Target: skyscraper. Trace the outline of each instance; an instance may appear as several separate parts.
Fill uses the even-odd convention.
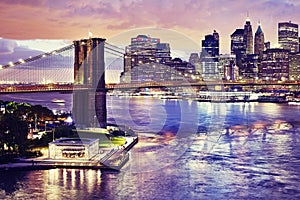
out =
[[[264,34],[261,28],[260,24],[259,23],[257,30],[255,34],[254,45],[254,53],[260,57],[258,58],[262,58],[264,49]]]
[[[244,29],[236,29],[234,33],[231,34],[231,53],[236,55],[236,64],[239,69],[239,74],[242,74],[243,72],[243,68],[242,70],[243,64],[243,57],[245,57],[246,51],[246,46],[244,42]]]
[[[201,69],[202,67],[201,73],[204,79],[214,79],[219,77],[218,70],[218,66],[219,46],[219,34],[214,30],[213,34],[211,35],[206,35],[204,40],[202,40],[202,49],[200,57],[201,63]]]
[[[170,45],[167,43],[160,43],[160,39],[158,38],[153,38],[149,36],[143,35],[138,35],[137,37],[133,38],[131,38],[131,43],[127,48],[132,60],[131,67],[136,66],[140,64],[150,63],[154,61],[157,62],[163,63],[167,61],[171,60],[170,51]]]
[[[152,64],[165,64],[171,60],[170,51],[170,45],[167,43],[160,43],[160,38],[153,38],[149,36],[145,35],[138,35],[137,37],[131,38],[131,45],[127,46],[124,58],[124,71],[121,76],[121,82],[135,82],[143,80],[148,81],[152,80],[156,76],[159,71],[158,67]]]
[[[287,22],[282,22],[278,23],[278,40],[279,46],[280,44],[282,48],[288,50],[292,53],[296,53],[299,52],[299,43],[298,28],[298,24],[291,23],[291,21]]]
[[[246,23],[244,26],[244,41],[246,49],[246,54],[253,54],[253,37],[252,28],[249,18],[248,20],[247,18]]]
[[[286,81],[289,77],[289,51],[284,49],[274,48],[276,49],[268,49],[264,51],[262,63],[260,71],[260,77],[264,80],[272,80],[274,81],[286,79]]]
[[[294,54],[290,54],[289,57],[289,79],[291,80],[295,80],[299,81],[300,79],[300,53],[296,53]]]
[[[233,54],[223,54],[219,55],[219,62],[218,64],[219,72],[221,76],[224,80],[236,80],[238,77],[238,70],[235,68],[237,68],[235,64],[236,60],[236,56]]]

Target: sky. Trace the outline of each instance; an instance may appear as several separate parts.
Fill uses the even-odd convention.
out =
[[[212,0],[137,0],[24,0],[0,0],[0,22],[1,26],[0,33],[0,55],[7,55],[17,53],[20,57],[24,52],[24,56],[41,51],[50,51],[71,44],[75,40],[88,37],[88,31],[92,32],[94,37],[104,37],[113,44],[123,46],[130,44],[130,38],[140,33],[147,34],[147,30],[161,30],[156,32],[151,32],[151,37],[163,37],[163,42],[171,43],[171,48],[183,52],[187,41],[194,44],[189,46],[192,51],[200,51],[200,43],[204,36],[212,33],[215,29],[220,35],[220,53],[230,53],[230,36],[236,28],[243,28],[248,14],[252,25],[253,33],[255,33],[259,20],[266,40],[271,42],[271,47],[275,47],[277,43],[277,30],[278,22],[289,21],[300,24],[300,0],[294,0]],[[0,64],[4,62],[0,57]],[[167,37],[174,34],[175,37]],[[15,52],[21,49],[23,52]]]

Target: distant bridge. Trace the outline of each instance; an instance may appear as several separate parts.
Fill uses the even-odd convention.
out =
[[[118,90],[127,90],[147,88],[176,88],[180,87],[185,88],[187,87],[198,88],[220,86],[221,88],[232,87],[239,87],[251,89],[288,89],[293,88],[293,90],[300,91],[300,82],[281,82],[275,81],[261,82],[249,81],[245,82],[245,81],[241,82],[215,81],[199,81],[191,83],[187,82],[162,82],[132,83],[105,84],[107,91]],[[71,92],[74,90],[87,90],[91,89],[84,86],[76,85],[76,89],[71,83],[69,84],[50,84],[28,85],[17,84],[9,85],[0,85],[0,93],[19,93],[42,92]]]

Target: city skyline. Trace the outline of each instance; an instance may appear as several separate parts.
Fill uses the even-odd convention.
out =
[[[0,13],[1,25],[6,28],[0,30],[0,37],[10,39],[17,40],[17,46],[26,46],[30,49],[42,50],[52,48],[59,43],[62,46],[73,40],[88,37],[88,31],[93,32],[95,37],[103,37],[108,39],[117,35],[133,29],[140,29],[145,27],[164,28],[176,31],[188,37],[198,45],[199,51],[201,47],[200,43],[204,36],[216,29],[220,36],[220,53],[230,53],[230,36],[236,28],[243,28],[248,14],[253,28],[256,31],[259,20],[265,35],[265,40],[271,42],[271,46],[275,48],[278,41],[277,36],[277,26],[279,22],[284,22],[291,21],[297,25],[299,17],[298,11],[300,7],[300,3],[294,0],[286,1],[277,1],[267,0],[256,2],[247,0],[241,1],[196,1],[194,0],[182,2],[165,0],[166,1],[148,1],[144,0],[140,1],[133,0],[124,2],[116,1],[76,1],[76,3],[72,1],[47,1],[43,0],[35,1],[9,1],[5,0],[0,3],[3,12]],[[125,42],[123,43],[128,44],[130,40],[130,36]],[[150,35],[154,37],[161,37],[158,35]],[[3,54],[2,48],[0,53]]]

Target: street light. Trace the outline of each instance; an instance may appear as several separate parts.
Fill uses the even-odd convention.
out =
[[[48,121],[45,121],[45,133],[47,130],[47,125]]]
[[[52,134],[53,142],[55,140],[55,136],[54,138],[55,134],[55,128],[52,129]]]

